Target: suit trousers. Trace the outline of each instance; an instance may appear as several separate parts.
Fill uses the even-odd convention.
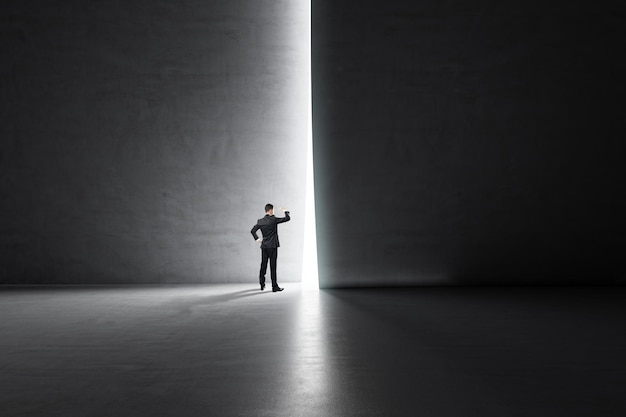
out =
[[[265,285],[265,277],[267,270],[268,259],[269,260],[271,272],[271,276],[272,286],[273,289],[278,287],[277,280],[276,266],[277,262],[277,256],[278,248],[261,248],[262,256],[259,279],[260,284],[263,286]]]

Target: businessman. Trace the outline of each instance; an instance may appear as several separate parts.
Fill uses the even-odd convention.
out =
[[[278,246],[280,247],[277,228],[278,224],[286,222],[290,220],[289,211],[281,207],[285,215],[282,219],[274,216],[274,209],[272,204],[265,205],[265,216],[257,221],[257,223],[251,230],[251,234],[256,241],[261,243],[261,253],[262,257],[259,278],[261,290],[265,289],[265,277],[267,270],[268,259],[269,260],[271,271],[272,291],[275,292],[283,291],[284,288],[278,287],[276,270]],[[262,238],[258,238],[257,231],[261,229]]]

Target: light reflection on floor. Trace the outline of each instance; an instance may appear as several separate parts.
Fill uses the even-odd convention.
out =
[[[293,347],[292,351],[293,371],[293,383],[296,388],[296,394],[307,408],[318,408],[324,406],[325,400],[333,389],[327,354],[327,341],[325,335],[324,324],[320,309],[320,292],[316,290],[307,290],[303,289],[300,293],[300,298],[298,312],[298,318],[295,322]]]

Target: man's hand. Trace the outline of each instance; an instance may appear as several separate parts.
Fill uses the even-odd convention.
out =
[[[280,209],[280,210],[284,212],[289,210],[287,210],[287,209],[281,206]]]
[[[262,243],[262,239],[260,238],[256,240],[258,241],[256,242]]]

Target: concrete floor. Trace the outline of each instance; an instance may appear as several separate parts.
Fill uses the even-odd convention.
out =
[[[114,287],[5,287],[0,290],[0,416],[394,416],[626,416],[626,287],[520,288],[441,288],[366,290],[301,291],[297,284],[286,284],[284,293],[261,292],[253,285]]]

